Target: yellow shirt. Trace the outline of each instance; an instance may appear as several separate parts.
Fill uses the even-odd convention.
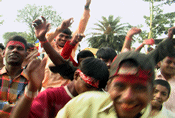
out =
[[[90,91],[92,92],[87,92],[83,93],[69,101],[58,113],[56,117],[57,118],[117,118],[117,113],[116,115],[115,109],[113,105],[113,101],[111,99],[109,94],[104,92],[100,92]],[[149,104],[146,108],[140,112],[143,114],[141,118],[144,118],[148,117],[149,113],[151,108]]]

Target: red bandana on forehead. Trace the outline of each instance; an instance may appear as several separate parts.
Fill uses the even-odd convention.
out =
[[[131,84],[138,83],[145,85],[146,85],[152,75],[151,73],[150,75],[150,71],[142,70],[143,69],[138,69],[138,71],[134,74],[129,74],[131,73],[125,74],[115,74],[115,76],[119,76],[113,81],[115,82],[119,81],[131,83]]]
[[[10,45],[14,45],[18,44],[24,48],[25,50],[25,46],[22,42],[18,41],[9,41],[7,45],[8,48]]]
[[[98,88],[99,84],[99,80],[97,81],[93,78],[85,75],[80,69],[77,69],[77,71],[78,71],[81,78],[88,84],[96,88]]]

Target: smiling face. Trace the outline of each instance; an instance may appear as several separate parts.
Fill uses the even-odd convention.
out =
[[[161,62],[161,68],[160,66],[162,74],[171,75],[175,75],[175,58],[171,57],[173,58],[167,57]]]
[[[25,50],[25,48],[24,44],[18,41],[12,41],[8,42],[8,43],[5,50],[5,57],[7,64],[12,65],[21,65],[27,54]]]
[[[132,118],[139,114],[142,109],[145,108],[150,101],[152,97],[152,85],[148,80],[144,80],[144,84],[142,78],[137,77],[139,76],[134,75],[130,76],[118,75],[119,76],[114,76],[108,86],[108,91],[113,101],[114,106],[118,117],[123,117]],[[125,64],[122,64],[119,70],[125,70],[127,67],[128,73],[135,73],[136,70],[137,72],[137,67],[131,66],[133,65],[128,65],[124,63]],[[137,80],[138,81],[133,81],[133,80]]]
[[[56,38],[56,45],[60,47],[64,47],[65,43],[69,40],[70,40],[70,35],[64,33],[60,33]]]
[[[161,108],[161,107],[164,101],[165,102],[168,98],[169,97],[168,92],[169,92],[167,88],[164,86],[157,84],[154,89],[153,98],[153,100],[151,102],[152,106],[156,108]]]

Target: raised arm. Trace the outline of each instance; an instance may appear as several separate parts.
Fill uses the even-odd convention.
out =
[[[125,38],[125,39],[121,52],[125,52],[131,50],[131,43],[133,35],[138,34],[141,32],[141,29],[134,27],[130,30],[129,30]]]
[[[40,87],[43,79],[44,77],[44,73],[46,62],[46,60],[40,61],[42,60],[36,59],[29,63],[28,67],[26,68],[25,73],[28,75],[29,79],[29,83],[26,87],[25,89],[24,96],[21,97],[14,108],[12,110],[12,114],[11,112],[10,118],[28,118],[28,117],[30,110],[31,105],[33,100],[33,98],[37,96],[37,91]]]
[[[55,50],[50,44],[46,38],[45,35],[48,30],[50,24],[48,23],[46,23],[46,19],[43,17],[42,16],[43,22],[41,20],[37,19],[37,20],[34,21],[35,33],[36,37],[39,39],[41,44],[48,55],[49,57],[55,65],[60,65],[64,63],[65,63],[66,59],[65,61],[60,54],[56,51]],[[65,29],[69,27],[72,23],[73,18],[69,18],[71,19],[64,20],[59,28],[59,30],[60,32]],[[38,23],[38,20],[42,23],[36,24]]]
[[[72,41],[67,41],[62,50],[61,55],[63,58],[67,60],[67,59],[71,59],[69,60],[72,61],[74,66],[78,66],[78,65],[75,61],[71,55],[72,51],[77,44],[78,43],[82,40],[83,37],[84,39],[85,35],[83,34],[78,34],[74,36],[73,36],[71,40]]]
[[[153,38],[149,39],[145,39],[140,46],[135,49],[135,51],[141,52],[140,51],[144,46],[145,45],[153,45],[155,42]]]

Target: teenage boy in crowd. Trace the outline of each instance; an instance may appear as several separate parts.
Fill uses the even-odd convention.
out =
[[[27,55],[27,43],[25,39],[23,37],[19,36],[15,36],[11,38],[7,42],[4,54],[5,61],[6,61],[5,65],[0,71],[0,111],[0,117],[3,118],[8,118],[10,114],[11,110],[13,106],[22,94],[23,94],[25,86],[28,84],[28,79],[26,75],[23,71],[22,64]]]
[[[47,39],[58,53],[61,53],[62,49],[67,41],[71,39],[71,35],[72,33],[68,27],[66,28],[68,29],[62,29],[59,27],[54,31],[56,32],[47,33]],[[60,87],[60,86],[68,84],[71,81],[67,79],[65,79],[62,77],[57,73],[52,73],[49,68],[49,66],[53,65],[52,61],[50,60],[48,56],[44,57],[48,59],[47,62],[45,72],[45,77],[42,83],[42,84],[45,89],[49,87]],[[90,7],[91,0],[86,0],[86,4],[85,5],[83,14],[80,20],[79,25],[75,32],[73,34],[74,37],[78,32],[79,35],[79,33],[83,34],[86,28],[88,21],[90,17],[90,11],[89,7]],[[71,55],[72,55],[73,59],[75,56],[75,52],[77,48],[78,45],[76,45],[72,51]],[[71,21],[73,22],[73,18],[68,19]],[[41,44],[42,46],[42,43]]]
[[[166,80],[165,80],[158,79],[154,81],[154,87],[153,98],[151,102],[151,105],[152,109],[150,113],[149,118],[171,118],[175,117],[175,113],[171,112],[171,111],[166,109],[163,104],[169,97],[170,96],[171,88],[169,84]]]
[[[111,64],[114,58],[117,54],[115,50],[113,48],[109,47],[103,47],[99,49],[98,50],[96,53],[97,58],[98,58],[104,61],[106,64],[109,70],[110,69]]]
[[[167,57],[169,56],[166,57],[161,61],[158,63],[159,68],[160,67],[157,74],[156,79],[162,79],[168,81],[170,83],[171,89],[172,90],[171,94],[169,98],[164,104],[165,107],[169,110],[170,110],[175,113],[175,104],[174,100],[175,96],[175,57]]]

